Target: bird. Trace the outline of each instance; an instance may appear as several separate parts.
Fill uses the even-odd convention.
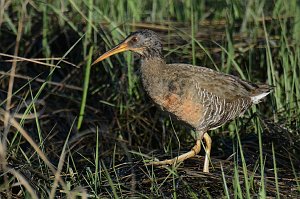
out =
[[[189,151],[172,159],[152,161],[151,164],[155,166],[173,165],[195,156],[200,152],[202,138],[205,142],[205,157],[204,161],[203,172],[209,173],[209,168],[212,140],[208,133],[209,130],[215,129],[232,120],[242,115],[253,104],[257,104],[272,91],[272,87],[266,84],[249,82],[238,77],[220,72],[204,67],[181,63],[167,64],[163,56],[163,47],[162,42],[158,34],[151,30],[143,29],[132,33],[116,46],[99,57],[91,64],[94,65],[103,60],[115,54],[127,51],[131,51],[139,55],[141,60],[140,69],[140,76],[144,89],[153,102],[157,105],[164,111],[168,113],[174,118],[190,126],[196,133],[195,138],[196,142],[193,148]]]

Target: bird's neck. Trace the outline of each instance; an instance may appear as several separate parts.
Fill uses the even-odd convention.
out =
[[[160,74],[164,69],[166,65],[166,63],[163,58],[159,57],[152,57],[150,58],[143,58],[141,61],[141,72],[143,76],[147,76],[148,75],[152,76],[158,74]]]
[[[142,59],[140,70],[141,77],[144,88],[151,98],[159,94],[157,93],[152,93],[161,89],[156,89],[153,87],[159,87],[164,76],[166,69],[166,65],[165,61],[161,58],[154,57],[156,58],[146,59]]]

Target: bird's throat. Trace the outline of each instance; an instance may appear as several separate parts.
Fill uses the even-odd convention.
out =
[[[166,65],[165,61],[161,58],[156,57],[154,58],[146,59],[142,59],[141,62],[141,68],[140,68],[142,76],[148,79],[149,78],[155,78],[155,76],[159,77],[162,76],[162,72],[165,70],[166,66]],[[148,76],[150,77],[147,77]]]
[[[160,86],[162,80],[164,76],[166,69],[166,65],[165,61],[161,58],[159,58],[155,57],[157,58],[146,59],[142,59],[141,64],[140,72],[142,77],[143,85],[147,92],[151,95],[150,93],[153,92],[153,88],[152,91],[148,90],[151,89],[151,88]]]

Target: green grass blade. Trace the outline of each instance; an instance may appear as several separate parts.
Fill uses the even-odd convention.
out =
[[[92,60],[93,51],[93,47],[90,47],[90,49],[89,54],[85,71],[84,81],[83,90],[82,99],[81,103],[79,116],[77,125],[77,129],[80,129],[83,121],[85,109],[87,96],[88,90],[89,81],[90,77],[90,73]]]

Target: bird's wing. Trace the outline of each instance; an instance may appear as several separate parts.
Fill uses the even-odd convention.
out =
[[[170,67],[170,72],[177,73],[172,71],[176,71],[179,73],[171,76],[180,76],[184,79],[189,79],[190,84],[198,89],[204,90],[229,102],[234,100],[238,98],[250,98],[251,96],[259,86],[253,83],[246,81],[234,76],[218,72],[208,68],[190,65],[188,64],[168,64],[168,67]],[[174,70],[174,67],[178,69]]]

